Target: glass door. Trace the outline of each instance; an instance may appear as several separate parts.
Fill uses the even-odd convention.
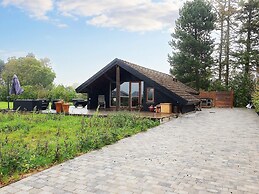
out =
[[[130,92],[131,90],[130,95],[131,93],[130,98],[131,102],[130,103],[131,107],[129,108],[135,108],[141,106],[143,101],[143,92],[144,82],[142,81],[138,81],[140,82],[131,82],[130,85]]]
[[[131,82],[131,106],[132,108],[136,107],[140,105],[140,99],[139,101],[140,97],[139,99],[140,92],[139,91],[140,85],[139,87],[140,83],[141,82]]]
[[[141,105],[142,105],[143,99],[143,81],[138,81],[140,82],[125,82],[120,85],[120,107],[136,108]],[[116,105],[116,85],[115,83],[111,83],[111,104],[110,102],[111,107],[115,107]]]

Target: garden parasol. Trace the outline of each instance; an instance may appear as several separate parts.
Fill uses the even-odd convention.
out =
[[[9,93],[10,95],[13,94],[18,95],[22,94],[24,90],[21,88],[20,83],[18,79],[17,75],[14,74],[13,78],[12,79],[12,83],[11,88]]]
[[[18,95],[22,94],[24,90],[21,88],[19,80],[17,76],[17,75],[14,74],[13,78],[12,79],[12,84],[9,92],[10,96],[11,94]],[[8,97],[8,110],[9,108],[9,95]],[[9,87],[9,84],[8,85]]]

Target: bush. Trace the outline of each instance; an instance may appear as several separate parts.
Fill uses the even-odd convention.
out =
[[[259,84],[257,84],[256,88],[253,94],[252,95],[252,102],[255,107],[255,111],[258,112],[259,112]]]
[[[227,88],[222,81],[218,80],[214,81],[210,84],[210,85],[208,89],[208,91],[227,91],[228,90],[228,86]]]
[[[77,96],[77,95],[75,91],[72,87],[66,87],[62,85],[57,85],[59,86],[54,87],[49,94],[49,98],[53,100],[54,99],[62,99],[68,102],[71,101],[73,101],[71,100]]]
[[[41,86],[32,86],[26,85],[28,86],[21,86],[24,90],[24,92],[22,94],[18,95],[10,95],[10,100],[12,101],[16,99],[39,99],[48,98],[49,94],[49,90],[48,88],[44,88]],[[0,101],[7,101],[7,94],[8,96],[7,90],[7,86],[1,85],[0,85]]]
[[[37,89],[33,86],[22,86],[22,87],[24,90],[25,91],[21,94],[17,96],[13,96],[15,95],[11,96],[18,99],[37,99],[38,95],[37,94]]]
[[[0,85],[0,101],[7,101],[7,87],[4,85]]]
[[[253,92],[254,88],[254,82],[251,78],[249,74],[245,74],[239,73],[241,74],[236,75],[230,83],[231,88],[234,90],[234,106],[239,107],[245,107],[251,100],[251,96]]]

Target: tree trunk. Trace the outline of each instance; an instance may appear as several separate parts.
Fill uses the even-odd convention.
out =
[[[196,84],[195,82],[196,90],[199,91],[200,87],[200,79],[199,79],[200,77],[199,72],[197,66],[195,69],[195,73],[196,77],[195,75],[195,80]]]
[[[223,46],[225,46],[224,39],[224,24],[226,13],[226,8],[227,0],[223,0],[225,1],[218,1],[219,6],[219,10],[218,14],[220,18],[220,36],[219,53],[219,60],[218,58],[219,64],[219,68],[218,73],[220,82],[222,79],[222,72],[224,68],[223,64],[224,64],[222,59],[223,53]]]
[[[229,84],[229,58],[230,42],[230,14],[231,16],[230,9],[230,0],[228,0],[228,8],[227,23],[226,39],[226,56],[225,60],[226,68],[226,72],[225,83],[227,87]]]
[[[259,81],[259,64],[257,64],[256,73],[256,83],[258,83]]]
[[[245,73],[249,73],[250,62],[251,46],[251,24],[252,14],[252,10],[251,5],[249,5],[248,10],[248,14],[247,33],[246,48],[245,63]]]
[[[219,53],[219,79],[221,82],[222,74],[222,61],[223,45],[223,40],[224,32],[223,34],[224,28],[224,24],[223,26],[224,22],[224,18],[222,14],[220,22],[220,29],[221,33],[220,38]]]

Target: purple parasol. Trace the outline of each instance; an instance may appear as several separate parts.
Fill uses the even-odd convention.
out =
[[[9,92],[11,94],[19,95],[23,93],[24,90],[21,88],[20,83],[17,76],[16,77],[15,73],[12,79],[12,84],[11,88]]]

